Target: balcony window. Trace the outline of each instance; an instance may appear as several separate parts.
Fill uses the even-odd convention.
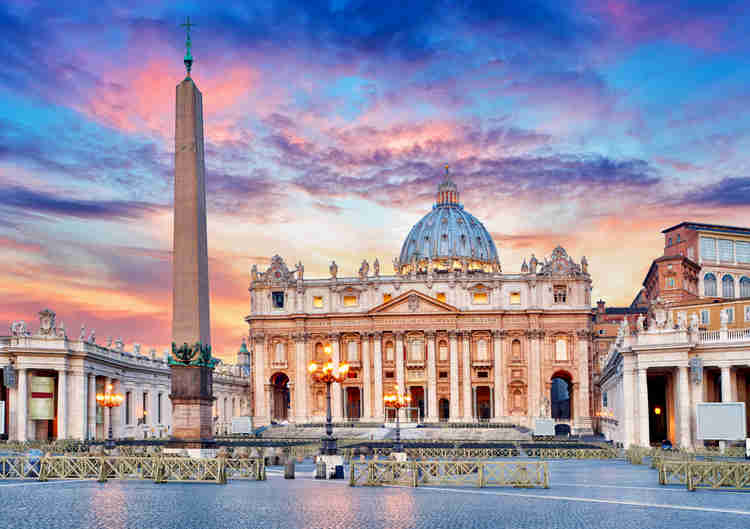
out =
[[[567,342],[565,338],[559,338],[556,340],[555,355],[555,361],[568,361],[567,346]]]
[[[438,358],[440,362],[447,362],[449,358],[449,351],[447,342],[443,340],[442,339],[439,343],[439,354]]]
[[[510,304],[513,305],[520,305],[521,303],[521,296],[520,292],[514,292],[510,293]]]
[[[410,343],[409,354],[409,361],[417,363],[423,361],[423,343],[419,340],[414,340]]]
[[[349,307],[357,306],[358,303],[357,296],[351,295],[345,295],[343,298],[343,302],[344,306]]]
[[[488,351],[487,342],[484,338],[477,341],[477,360],[480,362],[485,362],[489,360],[488,355]]]
[[[355,341],[348,342],[347,359],[350,362],[359,362],[358,351],[358,343]]]
[[[567,293],[567,287],[563,285],[564,286],[554,286],[554,303],[558,304],[562,304],[566,303]]]
[[[488,294],[485,292],[475,292],[473,295],[473,303],[476,304],[488,304]]]
[[[282,291],[275,291],[273,292],[272,293],[272,297],[273,307],[277,309],[280,309],[284,307],[284,292]]]
[[[323,297],[321,296],[314,296],[313,299],[313,307],[316,308],[323,308]]]
[[[282,364],[286,363],[286,344],[282,342],[276,342],[275,348],[274,363],[278,364]]]

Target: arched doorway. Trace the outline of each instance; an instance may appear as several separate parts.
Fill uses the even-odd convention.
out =
[[[346,417],[350,420],[359,420],[361,417],[361,388],[357,387],[347,387],[345,391],[346,399]]]
[[[443,398],[439,400],[439,421],[447,421],[450,417],[450,404],[449,399]]]
[[[550,411],[552,419],[569,420],[573,417],[572,381],[569,373],[559,372],[554,375],[551,379],[550,392]]]
[[[271,403],[272,407],[271,414],[273,421],[286,421],[288,418],[288,413],[290,401],[289,389],[288,385],[289,379],[287,375],[283,373],[276,373],[271,377],[272,393]]]

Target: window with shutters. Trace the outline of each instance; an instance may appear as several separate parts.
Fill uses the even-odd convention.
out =
[[[709,297],[717,297],[717,284],[716,277],[713,273],[709,273],[704,276],[704,296]]]
[[[750,278],[746,277],[742,277],[740,280],[740,297],[744,298],[749,297],[750,297]]]
[[[738,263],[750,263],[750,242],[744,241],[736,241],[735,244],[736,257]]]
[[[733,262],[734,260],[733,241],[725,239],[719,239],[718,241],[719,259],[723,262]]]
[[[714,261],[717,259],[716,246],[716,239],[709,237],[700,237],[700,254],[701,259],[709,261]]]
[[[722,281],[722,297],[729,298],[735,298],[734,291],[734,278],[728,274],[723,276]]]
[[[701,310],[701,324],[704,325],[709,325],[710,323],[710,311],[706,309],[702,309],[704,310]]]

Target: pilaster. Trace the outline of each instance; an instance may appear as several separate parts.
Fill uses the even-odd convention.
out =
[[[373,359],[374,381],[374,396],[373,401],[374,415],[374,419],[379,422],[384,420],[383,388],[382,349],[382,332],[375,332],[371,334],[373,342]]]
[[[460,421],[459,412],[459,378],[458,355],[458,333],[452,330],[450,333],[450,413],[449,421],[456,422]]]
[[[436,355],[436,346],[435,342],[436,336],[436,332],[426,332],[425,335],[427,342],[427,379],[428,383],[427,392],[427,418],[428,422],[436,422],[439,420],[438,415],[437,390]]]
[[[493,352],[494,356],[493,361],[494,386],[493,390],[494,410],[494,415],[493,419],[497,422],[501,421],[505,414],[503,403],[503,349],[506,332],[502,330],[497,330],[493,332]]]
[[[463,333],[462,348],[462,363],[463,367],[462,371],[463,405],[463,420],[466,422],[471,422],[474,420],[471,376],[471,356],[470,339],[471,333],[467,331]]]

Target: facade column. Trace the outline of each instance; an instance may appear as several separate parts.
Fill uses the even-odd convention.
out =
[[[405,383],[404,353],[403,348],[404,332],[399,331],[395,333],[395,351],[394,351],[396,367],[396,379],[398,387],[397,393],[408,393]],[[405,417],[405,410],[402,409],[397,411],[400,415],[402,421]]]
[[[96,378],[94,373],[88,373],[88,400],[87,404],[88,410],[88,439],[96,439]]]
[[[493,399],[493,418],[495,422],[501,422],[504,416],[503,401],[503,350],[505,331],[496,329],[493,333],[493,372],[494,376]]]
[[[18,381],[16,390],[17,400],[16,406],[17,414],[17,428],[16,437],[18,441],[28,441],[28,370],[20,367],[17,371]]]
[[[57,431],[57,439],[67,439],[68,437],[67,423],[68,413],[67,399],[68,381],[67,373],[66,369],[60,369],[58,372],[58,382]]]
[[[294,421],[299,424],[306,422],[307,416],[307,397],[309,382],[306,358],[307,335],[303,333],[298,333],[294,335],[295,349],[295,400],[293,400],[294,412]]]
[[[332,414],[334,422],[343,422],[343,409],[342,386],[339,384],[334,382],[331,387],[332,397]],[[332,361],[336,370],[337,370],[341,360],[340,357],[340,333],[331,333],[329,337],[332,347]]]
[[[382,332],[372,332],[373,345],[374,395],[374,419],[379,422],[384,420],[383,385],[382,352]]]
[[[361,350],[362,378],[363,387],[362,390],[362,404],[363,408],[361,416],[363,419],[368,420],[372,418],[372,406],[371,402],[372,388],[372,383],[370,359],[370,354],[372,341],[372,337],[371,333],[361,333]]]
[[[732,394],[731,371],[731,366],[721,366],[721,402],[732,402]]]
[[[539,416],[539,408],[541,396],[541,349],[544,339],[545,331],[541,329],[533,329],[527,332],[530,339],[529,372],[528,416],[529,424],[533,426],[533,418]],[[574,411],[575,414],[577,406],[573,405]]]
[[[577,359],[579,367],[579,393],[575,407],[577,428],[585,430],[588,433],[592,431],[591,416],[591,407],[589,379],[589,354],[590,334],[587,329],[580,329],[577,333],[577,341],[578,347],[574,354],[577,354]]]
[[[72,394],[74,401],[73,412],[73,437],[77,439],[86,440],[89,428],[88,407],[88,396],[91,391],[88,384],[88,378],[86,372],[74,373]]]
[[[647,378],[647,368],[638,368],[638,395],[639,435],[639,444],[644,447],[650,446],[649,410]]]
[[[677,406],[679,410],[679,431],[680,446],[683,448],[688,448],[692,445],[690,431],[690,393],[688,371],[688,366],[680,366],[678,369],[678,401]]]
[[[462,351],[463,368],[462,373],[463,382],[462,386],[463,390],[463,420],[466,422],[473,422],[474,418],[472,393],[471,374],[471,361],[470,332],[463,332]]]
[[[632,365],[632,359],[629,357],[623,357],[623,404],[624,410],[623,417],[619,420],[623,420],[623,446],[626,448],[638,443],[635,437],[635,397],[636,393],[634,388],[635,382],[634,371]]]
[[[703,448],[704,445],[702,440],[697,439],[697,413],[692,412],[697,409],[697,404],[704,401],[704,380],[705,372],[702,363],[697,368],[699,372],[695,374],[695,380],[691,375],[690,379],[694,386],[691,392],[691,439],[695,440],[695,448]]]
[[[450,331],[450,387],[450,415],[449,420],[452,422],[457,422],[460,420],[459,415],[459,378],[457,336],[457,331]]]
[[[255,381],[254,395],[255,417],[258,425],[263,425],[270,424],[270,416],[266,414],[265,366],[266,352],[266,339],[264,334],[256,334],[251,338],[255,341],[252,353],[253,373]]]
[[[433,330],[425,333],[427,344],[427,380],[428,384],[427,391],[427,418],[428,422],[438,422],[437,384],[436,361],[436,334]]]

